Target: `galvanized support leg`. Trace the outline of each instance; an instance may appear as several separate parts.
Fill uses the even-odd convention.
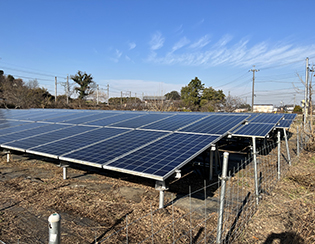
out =
[[[299,136],[299,126],[297,126],[297,156],[299,156],[300,152]]]
[[[280,134],[280,130],[279,130],[277,135],[278,141],[277,140],[278,148],[278,173],[277,171],[278,175],[278,180],[280,180],[281,172],[281,145]]]
[[[159,198],[159,206],[160,210],[162,208],[164,208],[164,191],[168,190],[168,188],[166,186],[165,181],[156,181],[155,188],[157,191],[158,189],[160,193]]]
[[[283,129],[284,133],[284,134],[286,145],[287,154],[289,163],[290,167],[291,165],[291,160],[289,148],[288,142],[287,138],[286,129]]]
[[[258,173],[257,160],[256,153],[257,155],[256,148],[256,138],[254,137],[252,137],[253,145],[253,153],[254,167],[255,187],[256,203],[258,206],[259,202],[259,190]]]
[[[62,165],[63,171],[63,179],[66,180],[67,178],[67,168],[70,166],[66,165]]]
[[[49,244],[60,244],[60,239],[61,235],[60,231],[61,219],[60,215],[57,213],[53,213],[55,214],[51,214],[48,219],[49,225],[48,223],[49,231]]]
[[[7,151],[7,163],[9,163],[11,158],[11,154],[10,151]]]
[[[221,176],[221,187],[220,202],[219,213],[217,230],[217,234],[216,243],[219,244],[221,243],[222,234],[223,220],[225,195],[226,181],[228,178],[227,179],[228,160],[229,154],[228,152],[224,152],[223,157],[222,175]]]
[[[213,178],[213,151],[215,151],[215,147],[213,145],[210,149],[210,160],[209,169],[210,167],[209,174],[209,180],[212,180]]]

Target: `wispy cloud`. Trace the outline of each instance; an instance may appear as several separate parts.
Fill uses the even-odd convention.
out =
[[[190,45],[188,49],[181,49],[181,52],[174,52],[177,50],[188,44],[188,39],[184,38],[173,45],[170,50],[163,55],[159,52],[155,52],[149,56],[148,61],[161,64],[168,65],[200,66],[211,67],[222,65],[230,65],[236,67],[250,67],[255,64],[258,68],[268,67],[274,65],[278,65],[285,64],[304,59],[308,56],[315,56],[315,45],[301,46],[286,42],[279,42],[275,44],[265,41],[252,45],[251,44],[249,39],[242,39],[233,43],[233,37],[229,35],[225,35],[214,44],[210,45],[210,37],[206,35]]]
[[[135,48],[136,47],[136,43],[134,42],[129,42],[128,45],[129,46],[129,50],[131,50]]]
[[[152,37],[149,44],[150,44],[150,49],[154,51],[160,49],[162,47],[163,47],[165,39],[159,31],[156,31],[152,36]]]
[[[120,50],[116,49],[115,48],[114,58],[113,56],[112,60],[117,63],[117,61],[118,63],[121,56],[122,56],[122,52]]]
[[[181,38],[177,43],[175,43],[172,49],[172,53],[173,52],[185,46],[190,43],[190,39],[189,41],[186,37]]]
[[[202,48],[209,44],[210,43],[210,39],[209,35],[206,35],[202,37],[198,40],[190,45],[191,48]]]

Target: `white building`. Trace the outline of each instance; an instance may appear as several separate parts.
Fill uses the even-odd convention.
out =
[[[253,112],[264,113],[270,113],[274,112],[274,105],[272,104],[254,104],[253,107]]]

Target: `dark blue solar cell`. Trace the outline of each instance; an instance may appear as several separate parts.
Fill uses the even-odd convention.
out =
[[[121,114],[106,118],[91,122],[84,123],[87,125],[88,125],[107,126],[115,123],[129,120],[133,118],[138,117],[144,116],[144,114],[142,113],[123,113],[125,114]]]
[[[90,112],[92,113],[86,113],[88,112],[79,111],[81,112],[76,112],[68,113],[65,115],[61,113],[60,115],[62,116],[57,117],[57,116],[53,118],[48,119],[44,120],[48,122],[53,122],[58,123],[66,121],[72,119],[80,118],[83,117],[95,114],[96,113]]]
[[[2,144],[14,141],[14,140],[18,140],[23,139],[28,137],[37,135],[55,130],[61,129],[66,127],[66,125],[50,124],[39,127],[36,127],[31,129],[20,131],[5,135],[0,135],[0,144]]]
[[[279,124],[280,125],[275,126],[278,128],[290,128],[290,127],[293,122],[293,120],[289,119],[284,119],[286,120],[281,120]]]
[[[141,128],[145,129],[160,130],[164,130],[175,131],[181,128],[199,120],[202,118],[206,117],[207,115],[196,114],[190,115],[192,114],[177,114],[175,115],[167,118],[153,123],[142,127]]]
[[[172,116],[172,114],[166,113],[164,114],[146,114],[140,117],[133,118],[129,120],[125,121],[119,122],[112,124],[112,126],[119,127],[137,128],[151,123],[157,121],[162,120],[168,117]]]
[[[250,136],[261,137],[266,137],[270,131],[274,128],[275,125],[273,124],[255,123],[250,122],[250,123],[241,127],[235,131],[234,131],[233,135],[242,136],[247,136],[252,137]]]
[[[244,121],[248,116],[246,115],[211,115],[195,123],[181,129],[178,131],[189,132],[199,133],[216,134],[220,135],[224,134],[232,129]]]
[[[24,130],[28,130],[34,128],[45,126],[48,124],[37,123],[21,122],[22,123],[21,125],[7,128],[0,129],[0,134],[1,136],[13,133],[19,132]]]
[[[82,117],[74,119],[72,119],[64,121],[65,123],[74,124],[82,124],[95,121],[101,119],[108,118],[106,117],[111,117],[119,114],[117,113],[102,113],[104,112],[96,114],[91,115],[87,114],[87,116]]]
[[[16,148],[19,149],[26,150],[33,147],[45,144],[46,143],[56,141],[61,139],[64,138],[75,135],[94,129],[96,129],[92,127],[80,126],[69,126],[60,129],[38,135],[35,135],[31,137],[25,139],[17,140],[13,142],[9,143],[5,143],[0,146],[5,147]]]
[[[103,142],[97,143],[93,145],[80,150],[63,155],[60,159],[63,160],[73,160],[86,162],[90,162],[96,164],[103,164],[111,160],[135,149],[146,144],[155,140],[167,134],[168,133],[163,132],[151,131],[131,130],[131,131],[110,139]]]
[[[32,153],[36,152],[37,154],[41,153],[59,156],[84,147],[110,138],[126,132],[130,130],[125,129],[105,128],[90,128],[94,130],[92,130],[79,135],[75,135],[71,137],[54,142],[41,146],[31,148]]]
[[[274,125],[280,121],[283,116],[283,114],[260,114],[255,117],[250,119],[250,122],[263,123],[267,123],[274,124]]]
[[[105,169],[117,170],[123,172],[136,174],[155,179],[164,179],[174,172],[174,170],[180,167],[189,160],[190,160],[203,150],[210,146],[210,144],[215,142],[219,138],[218,136],[200,135],[181,133],[173,133],[153,143],[148,145],[110,163],[104,165]],[[182,150],[183,147],[187,149]]]

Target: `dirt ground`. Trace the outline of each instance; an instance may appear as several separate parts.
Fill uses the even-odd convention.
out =
[[[305,152],[300,156],[300,160],[291,167],[286,175],[275,187],[271,195],[267,196],[261,203],[256,213],[252,218],[245,231],[242,235],[239,243],[276,244],[274,243],[287,244],[311,244],[315,243],[315,157],[315,153]]]
[[[62,169],[50,162],[46,162],[39,159],[19,156],[14,156],[10,163],[6,162],[5,155],[0,162],[0,240],[7,244],[14,243],[48,243],[48,216],[57,211],[62,217],[62,243],[94,243],[111,230],[119,228],[125,220],[126,215],[131,213],[136,219],[148,213],[152,209],[158,209],[159,192],[154,189],[154,181],[127,177],[119,174],[114,177],[76,169],[68,169],[68,180],[62,180]],[[258,211],[252,218],[238,243],[315,243],[315,153],[306,153],[301,156],[300,162],[292,166],[286,176],[276,186],[272,194],[266,197],[261,203]],[[195,176],[187,176],[177,183],[172,184],[172,188],[166,194],[166,202],[187,192],[183,187],[189,185],[198,188],[203,185],[202,181],[198,182]],[[177,206],[174,211],[175,217],[181,216],[185,213],[184,206]],[[163,219],[171,215],[166,211],[161,213]],[[139,229],[137,234],[144,234]]]

